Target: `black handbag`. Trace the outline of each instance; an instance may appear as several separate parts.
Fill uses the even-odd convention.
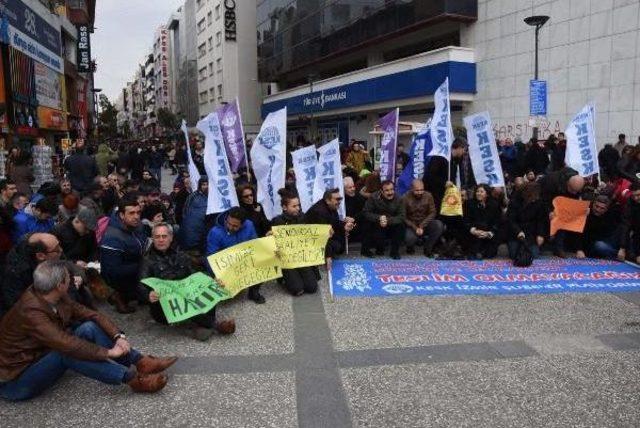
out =
[[[514,256],[513,261],[513,265],[517,267],[528,267],[532,265],[534,257],[529,247],[526,242],[520,242]]]

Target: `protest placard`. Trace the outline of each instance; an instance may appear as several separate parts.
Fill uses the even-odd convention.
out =
[[[282,268],[289,269],[320,265],[325,263],[325,247],[329,237],[330,225],[308,224],[297,225],[273,226],[272,230],[280,260],[282,264]]]
[[[558,230],[564,230],[581,233],[584,229],[589,210],[590,202],[560,196],[553,199],[554,212],[554,216],[551,221],[550,230],[550,235],[554,236]]]
[[[226,249],[211,255],[207,259],[216,277],[220,279],[225,285],[225,290],[233,297],[247,287],[278,278],[282,277],[281,263],[276,256],[276,244],[273,235],[268,237],[251,240]]]
[[[145,278],[140,281],[150,287],[159,294],[161,307],[169,323],[174,323],[186,320],[197,315],[208,313],[216,304],[223,300],[229,299],[232,296],[209,276],[201,272],[199,272],[181,280],[164,280],[156,278]]]

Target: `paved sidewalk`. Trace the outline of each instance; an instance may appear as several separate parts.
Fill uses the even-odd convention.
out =
[[[330,299],[324,271],[320,293],[293,298],[274,282],[262,288],[268,303],[256,306],[243,294],[219,307],[220,316],[236,318],[238,332],[230,337],[214,336],[207,344],[191,340],[185,327],[163,327],[152,322],[145,307],[130,315],[117,315],[106,305],[102,308],[115,318],[138,349],[157,355],[175,354],[182,357],[171,370],[168,387],[157,395],[136,395],[124,387],[108,386],[68,373],[58,385],[37,399],[23,403],[0,402],[1,427],[48,426],[96,426],[335,427],[431,427],[574,426],[640,427],[640,293],[600,293],[506,296],[461,296]]]

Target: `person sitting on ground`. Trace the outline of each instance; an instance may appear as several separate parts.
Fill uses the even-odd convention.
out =
[[[128,384],[134,392],[157,392],[167,384],[167,376],[162,372],[175,363],[177,357],[159,358],[143,355],[133,349],[120,329],[104,315],[72,301],[69,297],[70,277],[64,261],[46,261],[37,267],[33,276],[33,284],[0,322],[0,396],[11,401],[25,400],[37,396],[53,385],[68,369],[102,382],[116,385]]]
[[[350,217],[345,217],[344,222],[340,220],[338,212],[342,199],[338,188],[325,190],[322,198],[309,208],[304,217],[304,224],[327,224],[331,225],[333,231],[327,243],[325,254],[329,268],[334,257],[343,253],[345,249],[345,233],[350,233],[354,228],[356,224],[354,219]]]
[[[252,222],[246,218],[245,210],[239,207],[235,207],[222,214],[217,217],[216,224],[209,232],[207,236],[207,241],[206,254],[211,255],[238,244],[258,238],[258,237]],[[259,284],[249,287],[248,298],[258,304],[265,304],[265,299],[260,292],[260,283]]]
[[[381,190],[372,195],[366,202],[363,210],[364,228],[367,231],[363,239],[361,254],[366,257],[374,257],[371,248],[376,247],[376,255],[384,255],[384,239],[391,239],[390,253],[390,257],[395,260],[400,259],[399,249],[404,236],[405,209],[402,200],[396,196],[393,182],[389,180],[383,181]]]
[[[523,188],[515,193],[510,201],[507,213],[509,228],[508,248],[510,257],[514,259],[520,242],[524,242],[530,250],[534,258],[539,256],[541,247],[545,241],[545,237],[548,233],[548,227],[547,214],[540,196],[540,184],[535,182],[526,183]]]
[[[496,256],[499,243],[497,237],[497,232],[500,222],[501,216],[501,212],[497,202],[490,197],[491,189],[485,184],[479,184],[474,193],[474,197],[466,202],[463,210],[465,227],[470,235],[469,250],[470,257],[477,259],[492,258]]]
[[[151,277],[166,280],[181,280],[195,273],[189,256],[174,245],[172,227],[166,223],[157,223],[152,230],[152,245],[145,255],[141,265],[139,276],[142,279]],[[209,339],[215,330],[224,335],[233,334],[235,330],[235,321],[231,319],[223,321],[216,321],[215,306],[208,313],[196,316],[190,319],[195,325],[192,333],[197,340],[204,341]],[[147,297],[150,303],[150,313],[152,318],[159,323],[167,326],[168,322],[160,304],[158,293],[141,284],[147,293]]]
[[[404,195],[402,201],[404,205],[405,217],[404,221],[406,226],[404,237],[408,255],[415,253],[415,246],[418,241],[423,241],[424,247],[424,255],[428,257],[432,256],[434,246],[443,234],[444,226],[440,220],[436,219],[437,213],[434,200],[432,195],[424,190],[424,184],[422,180],[417,179],[413,180],[411,190]]]
[[[265,216],[263,208],[260,203],[256,203],[255,190],[253,186],[249,184],[243,184],[238,187],[237,192],[240,207],[244,209],[247,219],[251,220],[257,233],[258,237],[264,237],[270,228],[269,220]]]
[[[626,203],[623,218],[622,240],[627,244],[623,246],[625,250],[625,256],[630,260],[640,265],[640,183],[633,183],[629,189],[630,196]]]
[[[98,260],[98,249],[95,232],[98,220],[93,211],[87,208],[81,208],[76,215],[59,224],[54,227],[51,233],[58,238],[66,259],[80,264],[86,266],[87,263]]]
[[[318,285],[316,276],[312,266],[292,269],[282,269],[284,284],[288,292],[294,296],[299,296],[305,293],[316,293]],[[272,219],[272,226],[304,224],[304,218],[301,212],[300,200],[297,194],[287,189],[280,189],[278,192],[281,198],[281,204],[283,213]]]
[[[344,192],[345,200],[346,216],[354,219],[355,224],[362,224],[362,213],[366,199],[366,198],[357,191],[353,178],[347,176],[343,178]],[[361,227],[355,227],[348,235],[350,242],[361,242],[363,232]]]
[[[616,259],[624,261],[626,257],[626,246],[627,242],[623,239],[622,214],[619,208],[611,202],[610,198],[605,195],[598,195],[591,204],[590,211],[586,221],[584,230],[579,236],[576,254],[577,258],[591,257],[595,258]]]
[[[585,186],[585,180],[573,169],[569,167],[563,167],[562,169],[550,173],[540,179],[541,191],[541,198],[550,221],[554,215],[553,200],[559,196],[567,197],[575,199],[580,198],[582,192]],[[561,258],[565,258],[565,239],[570,235],[570,240],[574,240],[568,232],[563,230],[558,230],[552,238],[553,246],[555,255]],[[569,247],[575,246],[575,242],[568,242]]]
[[[55,223],[54,219],[57,214],[58,209],[56,203],[46,198],[39,200],[36,204],[32,206],[31,213],[27,212],[27,209],[17,212],[13,219],[14,223],[13,240],[14,244],[19,242],[21,238],[30,233],[39,232],[49,232],[53,227]]]
[[[205,221],[207,208],[208,194],[208,181],[207,177],[201,177],[198,182],[198,190],[188,195],[187,199],[184,205],[182,220],[180,227],[179,241],[182,249],[186,251],[192,258],[193,262],[197,265],[202,265],[202,259],[206,246],[205,241],[206,233],[206,228]]]
[[[115,290],[110,300],[115,306],[118,313],[130,313],[136,310],[127,303],[139,297],[138,288],[139,279],[138,275],[147,240],[139,228],[140,224],[141,209],[136,199],[126,197],[119,202],[117,215],[110,220],[107,230],[101,242],[100,251],[101,274],[109,286]]]

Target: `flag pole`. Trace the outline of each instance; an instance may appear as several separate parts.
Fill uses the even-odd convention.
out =
[[[250,166],[245,135],[243,126],[241,110],[238,97],[236,97],[235,102],[237,107],[242,137],[245,159],[244,157],[246,169],[248,182],[251,182],[251,175]]]
[[[333,304],[334,300],[333,282],[332,275],[332,268],[331,266],[327,266],[327,270],[329,287],[330,296],[330,300]]]

